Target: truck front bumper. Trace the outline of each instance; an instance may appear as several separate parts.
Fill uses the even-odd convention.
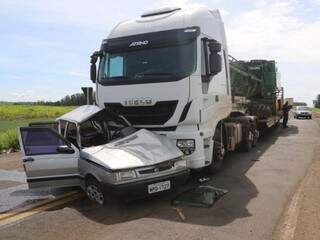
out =
[[[155,178],[147,179],[142,180],[128,183],[118,184],[103,184],[104,191],[107,196],[110,194],[113,196],[118,197],[129,199],[136,199],[154,196],[163,193],[171,191],[184,184],[187,180],[189,176],[190,170],[186,169],[177,173],[173,173],[168,175]],[[156,183],[166,182],[164,181],[170,181],[170,189],[150,194],[148,192],[148,185]]]

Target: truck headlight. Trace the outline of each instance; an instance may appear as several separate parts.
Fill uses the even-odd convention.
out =
[[[137,176],[134,170],[123,170],[125,171],[121,171],[113,173],[114,175],[114,180],[117,182],[129,180],[136,178]]]
[[[176,143],[176,145],[185,155],[189,155],[193,153],[195,150],[195,140],[193,139],[178,139]]]

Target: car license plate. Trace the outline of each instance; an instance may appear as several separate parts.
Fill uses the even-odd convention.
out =
[[[158,192],[165,191],[165,190],[169,190],[171,188],[171,184],[170,180],[166,181],[165,181],[152,184],[148,185],[148,193],[151,194]]]

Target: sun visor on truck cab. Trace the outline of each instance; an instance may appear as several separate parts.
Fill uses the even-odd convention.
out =
[[[168,30],[164,31],[155,32],[129,36],[116,38],[106,39],[102,41],[101,50],[108,52],[117,52],[142,49],[160,47],[184,44],[190,42],[195,39],[200,33],[200,27],[188,27],[188,28]]]

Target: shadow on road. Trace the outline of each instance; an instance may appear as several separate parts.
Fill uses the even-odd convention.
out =
[[[203,184],[209,184],[219,188],[229,189],[229,193],[220,199],[213,207],[209,208],[181,207],[180,209],[186,218],[184,222],[194,224],[212,226],[222,226],[232,222],[237,219],[252,216],[246,207],[250,201],[258,196],[259,192],[255,185],[246,175],[247,171],[258,162],[263,161],[260,157],[276,142],[278,138],[298,134],[300,130],[295,126],[291,125],[286,129],[278,128],[268,132],[261,138],[259,144],[248,153],[237,152],[229,154],[224,164],[223,168],[218,174],[211,176],[202,172],[193,172],[187,184],[178,191],[163,195],[161,197],[128,202],[113,202],[103,207],[95,205],[87,199],[80,199],[70,207],[74,208],[84,216],[92,220],[103,224],[110,225],[123,222],[131,221],[135,219],[144,218],[162,219],[170,221],[182,221],[177,213],[170,204],[172,198],[181,192],[200,184],[197,180],[201,177],[210,177],[210,181]]]

